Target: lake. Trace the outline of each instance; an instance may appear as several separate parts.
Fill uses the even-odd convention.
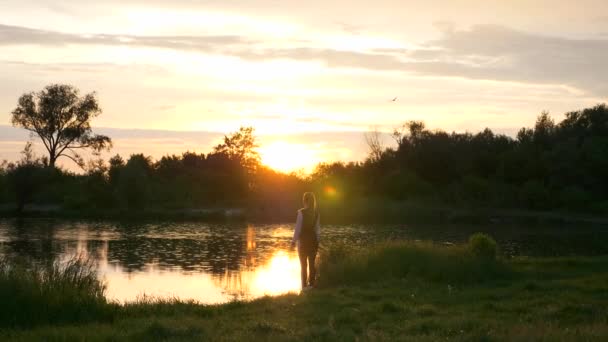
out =
[[[30,219],[24,220],[0,220],[0,256],[7,258],[25,258],[40,262],[69,259],[77,255],[93,258],[99,266],[99,276],[106,281],[108,288],[107,294],[110,299],[121,301],[132,301],[143,295],[197,300],[203,303],[221,303],[236,299],[251,299],[266,295],[274,295],[299,291],[299,264],[296,252],[289,248],[294,224],[218,224],[174,222],[138,223]],[[382,241],[399,239],[428,240],[444,244],[465,242],[470,234],[480,231],[491,234],[498,242],[504,256],[555,256],[608,254],[608,227],[585,225],[554,226],[496,225],[354,225],[328,225],[322,227],[322,246],[337,242],[363,246]]]

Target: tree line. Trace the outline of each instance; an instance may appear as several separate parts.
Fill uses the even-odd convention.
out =
[[[365,161],[321,163],[310,175],[286,174],[270,169],[260,163],[254,129],[246,126],[228,135],[207,154],[188,152],[155,160],[143,154],[133,154],[127,158],[117,155],[106,161],[100,158],[99,151],[111,148],[111,138],[92,133],[91,120],[101,112],[94,93],[80,96],[77,89],[63,85],[50,85],[40,92],[23,94],[12,116],[13,125],[27,129],[42,140],[49,155],[40,158],[33,153],[31,143],[27,144],[18,162],[0,164],[0,201],[20,211],[28,204],[53,205],[72,210],[127,210],[232,207],[245,207],[265,218],[293,212],[303,191],[315,191],[325,206],[336,210],[355,209],[359,203],[414,203],[435,205],[587,212],[601,214],[608,213],[608,109],[603,103],[594,107],[567,113],[562,121],[557,123],[546,112],[539,115],[534,127],[521,129],[515,138],[495,133],[489,128],[477,133],[459,133],[428,129],[421,121],[409,121],[392,133],[396,147],[384,147],[377,131],[365,136],[370,151]],[[78,174],[56,167],[54,162],[61,157],[72,159],[86,171]],[[94,158],[86,163],[78,151],[92,149]]]
[[[421,121],[409,121],[393,133],[398,147],[385,149],[372,148],[367,162],[348,166],[337,164],[330,167],[337,178],[342,174],[360,174],[359,181],[363,186],[362,193],[399,200],[412,199],[422,199],[449,204],[468,204],[491,207],[543,210],[563,210],[608,213],[608,109],[604,103],[594,107],[566,113],[564,119],[557,124],[546,111],[538,116],[534,127],[521,129],[514,138],[493,132],[489,128],[474,134],[428,130]]]

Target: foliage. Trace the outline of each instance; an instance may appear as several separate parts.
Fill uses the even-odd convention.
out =
[[[498,247],[496,242],[493,238],[486,234],[481,233],[477,233],[470,236],[468,246],[472,254],[477,258],[487,261],[492,261],[496,260]]]
[[[228,156],[228,158],[238,161],[248,172],[254,172],[259,163],[259,155],[256,148],[259,147],[255,141],[254,131],[254,127],[241,127],[238,131],[224,137],[224,142],[214,147],[214,153]]]
[[[1,162],[0,163],[0,203],[4,203],[9,201],[9,197],[10,195],[9,190],[9,186],[10,186],[7,178],[7,174],[9,169],[9,163],[5,160]]]
[[[19,99],[17,108],[13,109],[11,122],[14,126],[23,128],[38,136],[41,140],[48,153],[48,161],[50,166],[54,166],[57,159],[63,156],[71,159],[79,165],[84,167],[84,161],[77,151],[88,148],[96,152],[111,148],[111,139],[106,136],[93,134],[90,124],[90,120],[102,113],[94,92],[80,97],[78,89],[68,85],[53,84],[46,87],[41,91],[23,94]]]
[[[382,141],[382,135],[376,128],[374,130],[364,135],[366,143],[368,147],[368,159],[371,163],[375,163],[379,161],[382,157],[385,152],[385,148]]]
[[[332,341],[356,340],[405,341],[435,341],[439,340],[468,341],[538,340],[555,341],[602,341],[608,333],[608,299],[605,294],[605,285],[608,280],[608,257],[583,258],[539,259],[529,258],[506,261],[516,275],[503,280],[461,284],[427,279],[414,276],[399,277],[399,273],[383,275],[367,282],[342,281],[304,293],[261,298],[248,302],[233,302],[220,305],[206,305],[169,299],[145,298],[137,302],[115,307],[112,321],[106,321],[35,327],[24,329],[0,329],[0,340],[37,341],[45,340],[60,341],[108,340],[117,341],[149,340],[192,341],[208,340],[237,341],[248,340],[281,341],[319,340]],[[367,254],[364,249],[356,253]]]
[[[393,133],[396,147],[383,147],[378,131],[367,135],[371,155],[363,162],[338,162],[320,163],[310,175],[280,173],[262,166],[256,151],[257,144],[253,128],[245,126],[227,136],[208,154],[185,152],[180,155],[167,155],[156,161],[140,153],[126,158],[115,156],[107,163],[99,158],[90,163],[85,174],[77,175],[58,169],[53,172],[43,171],[46,160],[34,157],[30,162],[4,166],[0,176],[0,184],[8,184],[0,194],[2,202],[12,201],[22,208],[25,203],[51,204],[73,209],[124,209],[128,210],[241,207],[247,207],[250,217],[268,220],[292,220],[294,212],[300,205],[302,191],[314,191],[317,195],[325,222],[334,218],[389,220],[402,220],[410,204],[438,208],[490,208],[585,212],[602,215],[607,213],[608,178],[604,176],[608,167],[608,108],[604,104],[566,114],[564,120],[556,122],[544,111],[533,127],[521,129],[515,138],[492,132],[489,128],[477,133],[459,133],[428,129],[422,121],[409,121]],[[401,213],[392,208],[401,205]]]
[[[383,278],[394,278],[413,277],[433,281],[446,282],[452,284],[466,284],[497,280],[512,277],[513,273],[505,263],[496,259],[496,246],[494,240],[486,236],[474,235],[471,239],[472,256],[464,246],[439,246],[428,243],[416,242],[394,242],[381,244],[362,250],[353,249],[343,245],[332,246],[322,252],[320,270],[321,277],[320,286],[332,286],[356,283],[373,282]],[[491,246],[493,247],[494,257],[490,257]]]
[[[104,320],[112,317],[115,308],[107,303],[105,296],[105,285],[98,280],[95,266],[90,261],[82,260],[77,258],[62,264],[58,262],[48,265],[38,265],[0,260],[0,316],[0,327],[29,327],[44,324],[69,323]]]
[[[19,212],[23,210],[26,204],[32,200],[36,193],[40,192],[40,189],[46,181],[52,177],[53,172],[45,168],[43,160],[35,155],[33,151],[31,142],[28,142],[21,153],[23,158],[16,164],[9,165],[6,171],[6,175],[7,183],[9,184],[13,194],[17,209]]]

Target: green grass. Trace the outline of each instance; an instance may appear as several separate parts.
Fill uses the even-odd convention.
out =
[[[63,264],[55,263],[47,265],[33,265],[20,262],[9,263],[0,259],[0,328],[15,327],[30,327],[43,324],[56,324],[108,320],[112,318],[119,306],[107,302],[105,295],[105,285],[97,279],[96,269],[91,262],[78,259],[73,259]]]
[[[437,246],[432,244],[395,242],[360,250],[335,247],[326,252],[322,263],[320,288],[304,294],[262,298],[251,302],[237,302],[215,306],[208,306],[169,300],[146,299],[117,308],[110,321],[102,319],[87,323],[46,324],[29,329],[18,328],[0,330],[0,339],[29,341],[48,340],[82,340],[101,341],[114,340],[179,341],[218,340],[283,341],[288,340],[349,341],[355,340],[468,341],[595,341],[607,340],[608,334],[608,257],[582,258],[520,259],[491,261],[475,258],[466,246]]]
[[[319,285],[323,287],[329,287],[337,285],[357,284],[395,278],[419,278],[431,282],[436,282],[454,285],[459,284],[478,284],[499,281],[517,276],[508,264],[502,261],[480,257],[476,257],[469,247],[464,245],[440,246],[425,242],[389,242],[370,247],[363,250],[356,250],[344,245],[338,245],[322,252],[321,257],[323,261],[320,266],[320,273],[324,276],[320,278]]]

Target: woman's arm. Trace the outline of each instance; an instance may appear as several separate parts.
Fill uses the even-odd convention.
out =
[[[299,211],[298,211],[294,233],[292,241],[292,245],[296,245],[294,244],[299,240],[300,234],[302,228],[303,218],[302,213]]]

